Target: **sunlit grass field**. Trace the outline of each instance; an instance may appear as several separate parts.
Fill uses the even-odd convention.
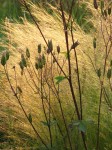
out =
[[[76,16],[73,26],[73,30],[74,40],[80,42],[76,49],[78,61],[82,98],[82,106],[83,118],[79,127],[78,121],[69,85],[65,78],[58,86],[56,83],[56,77],[60,75],[63,76],[62,71],[60,74],[60,69],[55,62],[51,63],[53,61],[50,54],[48,56],[45,42],[35,24],[30,17],[27,18],[28,13],[24,12],[24,17],[21,17],[19,21],[6,18],[1,24],[1,34],[3,35],[0,42],[1,51],[9,49],[10,53],[10,57],[7,64],[7,68],[10,80],[15,90],[16,90],[17,86],[21,87],[22,91],[19,96],[22,104],[27,114],[30,114],[34,125],[40,135],[47,145],[50,150],[70,150],[69,143],[67,137],[66,128],[64,124],[59,102],[55,94],[56,92],[55,86],[58,90],[60,99],[71,141],[73,150],[83,150],[84,148],[81,136],[80,131],[84,132],[88,150],[95,150],[97,141],[97,126],[99,102],[100,98],[101,82],[103,78],[98,76],[97,72],[95,72],[94,65],[97,71],[100,67],[102,77],[105,54],[105,44],[103,36],[108,40],[108,33],[111,33],[109,24],[107,25],[108,22],[104,19],[102,23],[103,25],[103,35],[102,37],[100,10],[96,11],[93,6],[92,1],[85,1],[81,8],[79,10],[85,9],[85,6],[89,10],[90,20],[88,16]],[[45,146],[41,142],[36,136],[15,97],[13,92],[11,90],[4,71],[4,67],[0,64],[0,138],[0,149],[14,149],[20,150],[24,149],[39,150],[46,150]],[[62,21],[59,10],[55,7],[49,4],[48,4],[47,8],[41,4],[36,5],[30,2],[30,9],[35,19],[38,23],[47,41],[52,39],[53,45],[53,51],[59,63],[63,68],[64,72],[68,75],[68,65],[67,60],[66,45]],[[102,97],[102,100],[100,124],[100,139],[99,150],[112,150],[112,103],[111,78],[108,82],[107,73],[104,75],[104,86],[109,99],[105,98],[105,93]],[[71,61],[72,81],[78,107],[80,106],[80,96],[78,87],[76,63],[73,50],[70,54]],[[35,62],[40,55],[38,52],[38,44],[42,44],[42,54],[44,54],[46,58],[46,66],[41,70],[35,70]],[[27,47],[30,52],[30,59],[27,59],[28,67],[24,69],[23,76],[19,65],[21,58],[21,53],[25,55]],[[51,138],[49,134],[49,126],[46,122],[46,117],[43,110],[43,102],[47,117],[50,118],[50,127],[52,139],[52,145],[51,142]],[[41,89],[41,74],[45,84],[43,87],[44,100],[38,91]],[[112,56],[111,50],[107,61],[106,72],[111,66],[110,64]],[[97,38],[97,48],[94,50],[93,43],[93,39]],[[60,45],[60,55],[57,54],[57,46]],[[72,40],[69,32],[69,44],[72,45]],[[85,24],[81,23],[81,17],[83,22],[86,18]],[[107,20],[110,21],[112,17],[110,15]],[[68,15],[67,12],[65,12],[67,19]],[[16,77],[15,74],[14,68],[16,68]],[[0,54],[0,59],[2,56],[2,51]],[[58,124],[61,129],[59,131]],[[86,14],[84,10],[82,13]],[[36,88],[34,83],[38,86]]]

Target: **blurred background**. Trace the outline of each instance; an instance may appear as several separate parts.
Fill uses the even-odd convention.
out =
[[[22,15],[20,4],[18,1],[19,0],[0,0],[0,22],[7,17],[11,19],[12,18],[17,18]]]

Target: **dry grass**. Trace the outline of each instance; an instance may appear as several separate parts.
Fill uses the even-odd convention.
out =
[[[21,24],[17,22],[11,23],[7,18],[5,21],[3,28],[6,29],[2,32],[5,34],[9,41],[7,44],[0,43],[3,47],[5,47],[10,50],[11,56],[11,57],[8,63],[8,68],[11,80],[14,86],[15,84],[14,77],[14,73],[12,67],[16,66],[17,71],[18,83],[23,89],[23,91],[22,102],[27,112],[28,113],[32,113],[33,118],[34,122],[40,133],[47,137],[46,132],[46,130],[41,125],[40,121],[44,120],[43,119],[43,115],[41,111],[42,107],[42,105],[39,96],[38,96],[32,92],[31,91],[25,81],[25,79],[20,73],[20,69],[18,64],[20,60],[20,54],[21,52],[25,53],[26,48],[29,48],[31,55],[31,59],[34,64],[35,60],[35,56],[37,55],[37,45],[41,43],[44,48],[45,44],[38,30],[34,24],[29,22],[26,18],[21,18],[23,23]],[[2,128],[6,128],[10,123],[10,119],[13,123],[12,128],[16,127],[17,128],[21,129],[27,133],[33,136],[34,136],[33,132],[27,122],[19,106],[10,89],[5,76],[3,70],[2,66],[0,66],[0,108],[1,106],[0,112],[0,116],[4,117],[5,123],[5,125],[3,122]],[[65,52],[66,50],[65,40],[64,35],[63,28],[59,12],[52,7],[54,15],[54,16],[49,15],[47,12],[40,7],[34,6],[36,5],[31,4],[31,8],[32,12],[36,19],[39,23],[41,29],[44,34],[44,35],[47,40],[51,39],[53,40],[54,50],[58,44],[61,48],[61,52]],[[78,25],[74,23],[74,33],[75,41],[78,40],[80,44],[77,49],[78,59],[80,67],[80,71],[82,74],[82,81],[83,79],[83,73],[86,68],[86,85],[93,84],[93,88],[98,88],[98,79],[94,72],[93,68],[88,58],[84,53],[84,52],[90,55],[91,53],[91,58],[93,59],[94,54],[92,46],[93,37],[96,35],[85,34]],[[88,3],[88,7],[93,11],[95,18],[97,15],[97,19],[93,18],[92,22],[93,22],[95,26],[99,26],[98,18],[98,14],[93,10],[92,5],[91,3]],[[86,101],[85,99],[85,105],[89,104],[93,106],[92,102]],[[69,98],[67,104],[65,104],[65,109],[68,104],[72,106],[72,103],[70,104]],[[8,110],[11,110],[11,113],[10,118],[8,115]],[[60,62],[61,62],[64,56],[63,57],[63,53],[60,57]],[[70,98],[69,91],[66,95],[66,97]],[[71,57],[75,58],[74,57],[73,53],[71,53]],[[52,101],[52,105],[54,106],[55,109],[55,102],[54,100],[54,105]],[[71,44],[71,37],[69,37],[69,41]],[[73,67],[74,69],[75,64],[74,60],[73,63]],[[102,51],[100,50],[98,53]],[[63,95],[62,93],[62,97],[64,97]],[[94,106],[96,108],[95,103]],[[9,132],[8,130],[7,128],[7,132]],[[66,66],[65,69],[67,69]],[[74,83],[75,85],[75,80]]]

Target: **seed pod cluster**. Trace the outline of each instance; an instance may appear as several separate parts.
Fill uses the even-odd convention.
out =
[[[60,46],[58,44],[57,49],[58,55],[60,52]]]
[[[27,64],[26,59],[22,53],[21,56],[21,60],[19,64],[22,71],[24,68],[25,67],[27,67]]]
[[[93,41],[93,48],[96,49],[96,38],[94,38]]]
[[[98,9],[98,5],[96,0],[93,0],[93,4],[95,9]]]
[[[41,45],[41,44],[38,44],[38,53],[41,53],[41,48],[42,50]]]
[[[74,43],[73,44],[71,47],[71,49],[75,49],[79,44],[79,42],[77,41]]]
[[[108,79],[112,78],[111,77],[111,69],[108,69],[107,76]]]
[[[43,56],[39,56],[36,61],[35,63],[35,67],[38,71],[38,69],[42,69],[45,65],[46,63],[46,59],[44,54],[41,55]]]
[[[107,17],[108,13],[107,15],[107,10],[105,9],[103,14],[104,14],[105,17]]]
[[[4,66],[5,66],[8,60],[9,60],[9,55],[10,57],[9,52],[10,51],[6,51],[2,54],[1,61],[1,65]]]
[[[26,57],[29,58],[30,58],[30,52],[28,48],[26,50]]]
[[[47,53],[50,54],[53,50],[53,45],[52,40],[49,41],[48,39],[48,46]]]
[[[100,79],[101,75],[101,69],[100,67],[97,71],[97,75]]]
[[[112,8],[110,6],[108,9],[108,15],[111,15],[111,10]]]
[[[28,118],[29,122],[32,123],[32,117],[31,113],[29,113]]]

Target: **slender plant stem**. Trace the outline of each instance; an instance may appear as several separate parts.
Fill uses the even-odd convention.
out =
[[[83,113],[82,110],[83,112],[82,105],[82,97],[81,86],[80,82],[79,69],[78,61],[76,49],[74,47],[74,52],[76,63],[77,74],[78,84],[79,90],[80,104],[80,110],[81,116],[81,120],[83,119],[83,115],[82,117]],[[73,25],[71,22],[71,32],[72,42],[74,45],[74,41],[73,30]]]
[[[50,139],[51,143],[51,148],[52,146],[52,139],[50,126],[47,116],[44,104],[43,93],[43,80],[42,73],[42,69],[40,70],[41,76],[41,86],[40,84],[41,88],[41,97],[43,110],[44,114],[47,124],[47,125],[49,132]]]
[[[68,63],[69,77],[69,83],[71,91],[72,96],[74,103],[77,114],[78,119],[81,120],[81,116],[79,112],[79,110],[76,99],[73,87],[72,83],[71,72],[71,68],[70,53],[69,49],[68,36],[68,32],[67,28],[66,21],[63,9],[62,3],[60,0],[60,5],[62,16],[63,23],[65,36],[66,43],[66,47],[68,56]],[[85,136],[83,132],[81,132],[82,137],[84,145],[85,150],[87,150],[87,144],[86,146]]]
[[[106,44],[106,42],[103,29],[103,25],[102,21],[104,20],[101,20],[101,31],[105,46],[105,57],[103,71],[103,77],[102,82],[99,78],[101,86],[100,92],[100,96],[98,110],[98,118],[97,133],[97,137],[96,150],[99,150],[100,136],[100,122],[101,118],[100,120],[101,114],[101,106],[102,102],[103,92],[104,86],[103,88],[104,84],[105,72],[106,72],[107,60],[109,56],[112,45],[112,43],[110,43],[110,47],[108,49],[109,40]]]

